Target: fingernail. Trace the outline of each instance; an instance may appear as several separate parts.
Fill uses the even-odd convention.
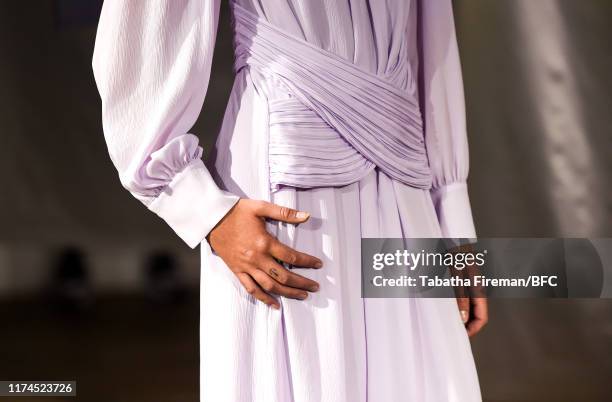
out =
[[[301,211],[298,211],[296,215],[297,218],[300,219],[305,219],[309,217],[310,215],[309,213]]]
[[[461,310],[460,312],[463,323],[467,323],[469,317],[468,316],[468,312],[464,310]]]
[[[312,293],[313,292],[317,292],[319,290],[319,286],[317,283],[316,285],[312,285],[310,289]]]
[[[316,268],[321,268],[323,266],[322,263],[323,262],[316,262],[314,266]]]
[[[277,304],[272,304],[271,307],[277,310],[281,309],[279,308],[281,307]]]
[[[303,300],[307,298],[308,297],[308,293],[306,292],[305,292],[301,294],[301,299]]]

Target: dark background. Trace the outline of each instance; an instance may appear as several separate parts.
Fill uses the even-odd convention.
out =
[[[91,402],[124,401],[198,401],[198,304],[199,252],[184,245],[171,230],[122,188],[106,151],[100,120],[100,104],[90,68],[100,0],[43,0],[35,2],[0,1],[0,185],[0,380],[77,380],[78,400]],[[605,0],[462,0],[454,2],[466,93],[471,158],[470,193],[478,234],[482,237],[590,236],[612,238],[612,77],[612,2]],[[488,401],[609,401],[612,397],[612,302],[608,300],[491,300],[491,320],[486,330],[472,341],[484,397]],[[214,142],[232,82],[232,50],[228,11],[224,4],[210,85],[202,114],[193,132],[198,134],[207,153]]]

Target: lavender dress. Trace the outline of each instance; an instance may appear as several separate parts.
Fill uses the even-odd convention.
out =
[[[235,28],[236,78],[217,144],[214,168],[209,171],[202,162],[197,137],[188,133],[199,113],[206,92],[216,34],[219,0],[163,0],[154,1],[106,0],[102,12],[92,64],[102,100],[105,137],[123,186],[166,221],[190,247],[202,246],[201,319],[201,400],[209,402],[320,402],[480,401],[479,386],[470,346],[453,299],[360,299],[360,239],[364,237],[475,237],[466,185],[468,159],[462,82],[450,0],[237,0],[232,3]],[[235,203],[238,197],[262,199],[310,212],[313,218],[301,226],[270,224],[269,230],[283,242],[303,251],[323,258],[323,270],[298,270],[322,284],[319,292],[302,301],[281,298],[280,312],[254,301],[203,238]]]

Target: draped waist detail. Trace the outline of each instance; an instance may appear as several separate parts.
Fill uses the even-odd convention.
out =
[[[256,15],[233,3],[235,39],[235,67],[237,71],[247,67],[251,70],[254,81],[260,80],[262,86],[277,85],[283,87],[289,95],[283,99],[268,99],[269,113],[269,156],[270,182],[273,190],[283,185],[305,188],[346,185],[360,180],[376,166],[392,178],[412,187],[429,189],[432,181],[423,136],[423,126],[418,100],[413,91],[398,88],[383,77],[366,71],[339,56],[286,33]]]

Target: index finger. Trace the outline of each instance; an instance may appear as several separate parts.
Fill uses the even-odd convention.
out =
[[[468,334],[471,337],[477,333],[487,324],[488,320],[488,304],[486,299],[473,299],[472,312],[474,319],[469,322],[467,326]]]
[[[301,267],[322,268],[322,261],[315,257],[295,250],[287,246],[276,239],[274,239],[269,249],[272,256],[288,264]]]
[[[475,335],[485,326],[486,322],[486,320],[478,318],[476,318],[472,320],[467,324],[467,328],[468,336],[471,337]]]

